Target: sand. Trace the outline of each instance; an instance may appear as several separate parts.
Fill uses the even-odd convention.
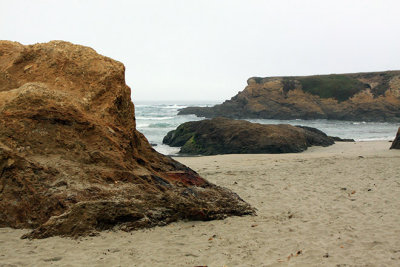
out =
[[[178,222],[166,226],[132,232],[103,232],[98,236],[81,238],[77,240],[55,237],[42,240],[20,240],[20,236],[28,231],[0,227],[0,266],[206,266],[394,266],[400,266],[400,150],[388,150],[391,144],[386,141],[373,142],[339,143],[327,148],[313,147],[301,154],[259,155],[229,155],[198,157],[179,157],[175,159],[194,169],[213,183],[230,188],[258,209],[257,216],[231,217],[220,221],[198,222]]]

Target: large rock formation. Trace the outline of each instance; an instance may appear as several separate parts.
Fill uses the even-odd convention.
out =
[[[390,150],[391,149],[400,149],[400,126],[398,130],[398,131],[394,140],[392,143]]]
[[[135,129],[134,106],[130,99],[130,88],[125,84],[123,64],[98,54],[93,49],[61,41],[25,46],[15,42],[0,41],[0,227],[35,228],[26,238],[43,238],[55,235],[70,236],[85,235],[99,230],[115,228],[128,230],[164,224],[181,219],[205,220],[218,219],[231,215],[253,214],[254,210],[237,195],[226,189],[211,184],[189,168],[155,151],[144,136]]]
[[[361,73],[336,75],[327,75],[296,77],[278,77],[262,78],[254,77],[247,80],[248,86],[231,99],[213,107],[189,107],[181,110],[178,114],[196,114],[197,116],[210,118],[220,116],[232,118],[292,119],[322,119],[368,121],[391,121],[396,122],[400,121],[400,71],[389,71],[387,72]]]
[[[204,155],[227,154],[270,153],[294,153],[304,151],[310,146],[328,146],[334,144],[333,140],[320,130],[309,127],[293,126],[285,124],[275,125],[269,125],[254,123],[242,120],[235,120],[224,118],[215,118],[210,120],[194,121],[183,123],[175,130],[168,133],[163,140],[163,143],[176,147],[181,147],[180,153],[187,154],[200,154]]]

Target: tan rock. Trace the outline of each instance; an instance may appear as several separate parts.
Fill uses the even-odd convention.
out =
[[[400,71],[382,72],[307,76],[299,77],[269,77],[265,78],[255,77],[248,79],[248,86],[231,99],[213,107],[189,107],[181,110],[179,114],[193,114],[209,118],[221,116],[232,118],[292,119],[324,119],[370,121],[400,121],[400,95],[399,91]]]
[[[209,220],[223,218],[230,215],[251,214],[255,211],[235,194],[228,190],[211,184],[187,167],[155,151],[141,133],[137,131],[135,125],[134,106],[130,98],[130,88],[125,84],[124,67],[121,63],[96,53],[93,49],[61,41],[25,46],[14,42],[0,41],[0,227],[35,228],[27,237],[42,238],[55,235],[70,236],[84,235],[96,231],[114,228],[128,230],[164,224],[181,219]]]

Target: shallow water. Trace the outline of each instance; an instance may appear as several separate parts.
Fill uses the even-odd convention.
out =
[[[135,112],[137,129],[144,134],[151,144],[158,144],[154,148],[159,152],[168,155],[176,155],[180,149],[167,146],[162,144],[163,137],[170,131],[175,129],[181,124],[188,121],[200,120],[204,118],[193,115],[177,115],[179,110],[188,106],[212,106],[219,103],[211,102],[198,102],[194,103],[188,102],[137,102],[135,105]],[[281,120],[259,119],[251,119],[248,121],[266,124],[286,124],[308,126],[320,129],[327,134],[331,136],[338,136],[342,138],[351,138],[357,141],[392,140],[396,134],[399,124],[387,122],[360,122],[348,121],[326,120]]]

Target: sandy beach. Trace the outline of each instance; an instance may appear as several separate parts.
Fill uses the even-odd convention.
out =
[[[330,147],[313,147],[300,154],[287,154],[229,155],[198,157],[177,157],[176,159],[192,168],[205,178],[214,183],[231,189],[257,209],[257,216],[231,217],[220,221],[198,222],[178,222],[165,226],[131,232],[103,232],[98,236],[75,239],[55,237],[41,240],[23,240],[19,237],[28,231],[0,227],[0,266],[200,266],[382,266],[400,266],[400,151],[389,150],[390,143],[386,141],[372,142],[338,143]]]

